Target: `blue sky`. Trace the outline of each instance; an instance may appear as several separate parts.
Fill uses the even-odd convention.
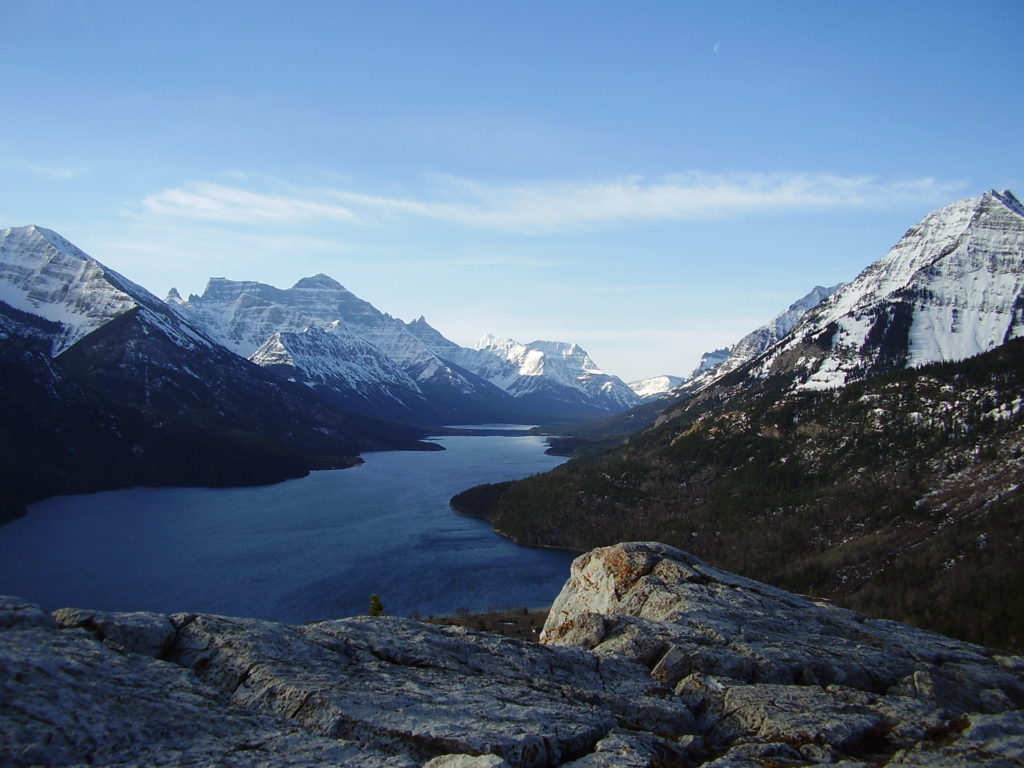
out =
[[[884,252],[927,211],[993,187],[1024,193],[1024,155],[1019,146],[1024,113],[1024,2],[601,2],[152,2],[0,0],[5,39],[0,48],[0,227],[36,223],[56,230],[100,260],[161,296],[170,288],[199,293],[211,275],[289,286],[304,276],[323,271],[384,311],[410,321],[421,315],[451,339],[470,346],[486,332],[527,341],[539,338],[580,342],[603,369],[627,379],[692,370],[704,350],[730,344],[815,286],[849,279]]]

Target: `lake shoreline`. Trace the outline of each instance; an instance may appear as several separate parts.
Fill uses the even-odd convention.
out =
[[[0,593],[15,594],[53,609],[76,604],[102,610],[163,612],[188,611],[252,617],[294,624],[366,613],[370,594],[378,593],[388,614],[453,614],[461,606],[478,613],[493,606],[550,604],[564,582],[574,552],[520,546],[481,521],[453,513],[448,500],[462,488],[485,481],[502,481],[547,471],[565,460],[544,455],[544,439],[533,435],[439,436],[443,450],[366,452],[356,471],[316,470],[302,477],[272,484],[225,488],[140,487],[47,499],[31,506],[28,515],[0,528]]]

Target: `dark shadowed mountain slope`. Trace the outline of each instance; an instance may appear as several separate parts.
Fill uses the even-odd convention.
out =
[[[762,386],[735,394],[708,391],[664,413],[660,423],[603,455],[577,459],[549,473],[508,484],[472,489],[452,500],[457,510],[487,518],[500,531],[523,543],[583,549],[629,538],[652,538],[686,547],[720,565],[797,591],[822,595],[871,614],[897,618],[997,645],[1024,647],[1024,579],[1018,564],[1024,549],[1024,340],[1017,340],[976,358],[903,371],[829,391],[798,393],[785,398]]]
[[[51,231],[27,227],[3,230],[0,245],[0,356],[3,366],[3,502],[6,517],[17,513],[23,504],[52,494],[95,490],[134,484],[241,484],[271,482],[303,474],[314,468],[352,465],[361,450],[424,447],[419,430],[356,415],[326,403],[306,387],[283,381],[217,344],[168,305],[91,258]]]

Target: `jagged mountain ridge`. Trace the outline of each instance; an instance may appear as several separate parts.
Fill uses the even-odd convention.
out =
[[[539,340],[524,344],[508,339],[499,339],[493,336],[486,336],[477,344],[477,349],[509,363],[513,369],[507,378],[500,378],[502,388],[519,397],[527,397],[538,390],[538,384],[559,384],[565,387],[578,389],[595,400],[603,401],[607,411],[622,410],[638,403],[638,398],[620,378],[604,373],[578,344]]]
[[[325,274],[301,279],[290,289],[281,289],[256,282],[212,278],[202,296],[191,295],[181,306],[185,314],[196,319],[215,338],[225,340],[236,352],[286,378],[293,379],[368,413],[408,421],[433,424],[479,420],[513,420],[516,414],[512,399],[489,383],[439,357],[408,330],[405,324],[363,301]]]
[[[648,427],[656,421],[661,410],[668,407],[674,399],[690,396],[735,370],[772,346],[790,333],[799,319],[824,298],[839,287],[825,288],[818,286],[767,323],[750,332],[733,345],[704,353],[698,366],[689,377],[664,376],[632,382],[628,385],[641,400],[642,407],[635,407],[630,410],[599,421],[577,425],[559,425],[558,449],[566,455],[590,452],[601,447],[605,447],[613,436],[626,434]]]
[[[166,301],[177,304],[183,313],[227,348],[276,374],[323,392],[328,397],[359,412],[406,421],[443,419],[446,413],[429,405],[422,384],[445,368],[414,344],[406,343],[401,363],[366,338],[367,333],[379,339],[390,328],[393,337],[402,335],[394,320],[359,299],[324,274],[300,280],[291,289],[282,289],[256,282],[211,278],[202,296],[193,295],[183,302],[175,290]],[[454,388],[457,393],[474,390],[470,383],[460,381]],[[392,353],[402,345],[393,342]],[[421,374],[419,382],[410,370]]]
[[[533,412],[548,418],[564,418],[577,413],[595,415],[620,412],[639,403],[640,399],[618,377],[604,373],[579,345],[565,342],[535,341],[528,344],[487,335],[472,349],[462,347],[447,339],[421,317],[409,324],[410,330],[437,354],[473,372],[514,397]]]
[[[3,392],[7,412],[0,429],[4,480],[0,501],[4,519],[19,513],[25,503],[53,494],[91,491],[133,484],[234,485],[269,482],[299,476],[314,468],[351,465],[362,450],[423,447],[418,430],[365,418],[327,403],[305,387],[282,380],[221,346],[187,320],[176,306],[164,302],[92,258],[55,233],[35,226],[0,231],[0,360],[4,362]]]
[[[730,348],[704,354],[700,365],[677,392],[683,395],[698,391],[763,354],[756,376],[790,376],[796,389],[826,388],[908,366],[964,359],[1024,334],[1024,282],[1019,265],[1024,248],[1024,207],[1011,192],[990,190],[979,196],[960,200],[925,216],[882,258],[870,265],[852,281],[825,288],[818,286],[770,322],[750,333]]]
[[[524,367],[507,356],[505,348],[467,350],[445,338],[422,318],[406,323],[380,311],[324,274],[300,280],[291,289],[279,289],[259,283],[212,278],[203,294],[183,302],[176,292],[167,297],[213,337],[239,354],[274,371],[382,415],[420,422],[488,420],[509,421],[583,417],[623,410],[639,402],[619,379],[603,373],[577,345],[551,343],[543,350],[535,343],[522,356],[534,355],[533,366]]]
[[[841,283],[830,287],[815,286],[810,292],[793,303],[785,310],[767,323],[755,329],[729,347],[704,353],[698,366],[677,392],[683,394],[697,390],[738,368],[764,352],[789,335],[805,315],[842,287]]]
[[[757,376],[791,375],[797,387],[807,389],[831,387],[879,373],[933,362],[965,359],[1024,334],[1024,269],[1024,207],[1011,192],[990,190],[978,197],[961,200],[925,216],[884,256],[805,315],[786,339],[768,352],[755,370]]]

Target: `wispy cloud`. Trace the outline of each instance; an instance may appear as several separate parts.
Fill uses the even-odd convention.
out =
[[[694,172],[655,178],[637,176],[600,180],[540,181],[509,185],[489,183],[447,176],[433,177],[429,189],[416,195],[382,196],[345,188],[288,187],[282,192],[267,194],[236,186],[194,182],[147,196],[141,206],[151,214],[201,220],[245,223],[329,220],[353,223],[412,218],[442,222],[461,227],[528,234],[588,230],[634,224],[730,218],[754,214],[778,214],[835,210],[846,208],[887,209],[900,206],[945,203],[965,187],[964,182],[925,178],[885,181],[872,176],[845,176],[821,173],[751,173],[717,174]]]
[[[280,233],[233,231],[213,223],[200,223],[184,228],[172,222],[146,222],[135,224],[113,237],[107,230],[100,231],[86,250],[123,275],[137,277],[144,286],[159,293],[173,285],[184,292],[201,291],[209,276],[223,276],[235,279],[255,279],[285,288],[301,277],[321,271],[336,274],[339,267],[354,253],[363,257],[374,250],[332,238],[322,238],[294,232]]]
[[[9,143],[0,141],[0,170],[30,175],[34,177],[64,180],[81,178],[90,174],[93,169],[83,164],[64,162],[40,162],[36,159],[30,160],[26,159],[25,154]]]
[[[350,208],[311,199],[310,194],[270,195],[239,188],[210,183],[198,182],[148,195],[142,202],[142,207],[151,214],[204,221],[245,223],[264,222],[295,222],[313,220],[327,220],[353,222],[359,218]]]
[[[84,177],[90,173],[90,169],[85,166],[61,165],[45,165],[33,163],[25,163],[21,165],[23,169],[34,175],[58,179],[75,179]]]
[[[59,164],[43,164],[18,160],[6,160],[0,159],[0,169],[22,173],[26,173],[32,176],[44,178],[64,180],[77,179],[87,176],[90,172],[90,168],[81,165]]]

